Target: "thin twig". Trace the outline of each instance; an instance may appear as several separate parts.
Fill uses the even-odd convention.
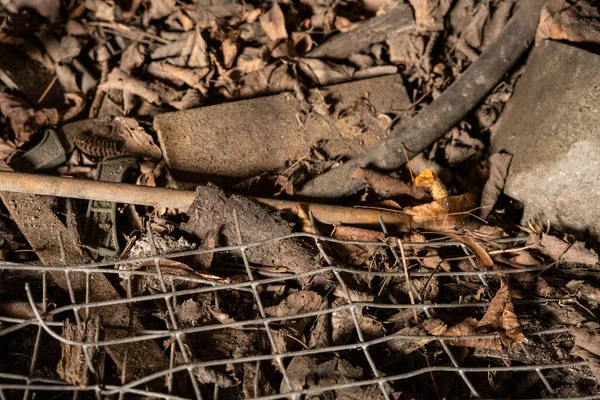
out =
[[[45,98],[54,85],[57,80],[58,76],[56,75],[55,75],[44,91],[40,96],[36,104],[38,104],[39,105]]]

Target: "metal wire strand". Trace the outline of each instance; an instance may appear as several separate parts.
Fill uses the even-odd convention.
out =
[[[294,399],[304,395],[318,395],[328,391],[377,385],[387,399],[391,396],[389,383],[409,379],[419,375],[440,372],[452,372],[461,376],[473,396],[478,395],[466,375],[471,373],[501,371],[535,371],[547,388],[552,388],[542,372],[547,369],[566,369],[586,365],[583,361],[579,362],[548,364],[536,364],[524,347],[525,353],[531,364],[507,367],[470,368],[459,366],[447,345],[455,340],[498,338],[497,334],[448,337],[392,334],[366,341],[356,310],[367,307],[374,310],[413,310],[425,313],[429,318],[433,309],[482,309],[489,304],[485,302],[455,302],[424,304],[412,282],[415,277],[428,278],[431,272],[361,270],[335,264],[323,247],[324,243],[352,244],[387,249],[401,267],[408,260],[417,260],[423,257],[400,255],[397,250],[454,247],[461,248],[462,242],[445,239],[430,242],[397,244],[390,240],[377,242],[341,240],[312,233],[297,233],[244,244],[237,214],[233,214],[239,245],[166,254],[157,254],[153,233],[149,230],[153,252],[152,256],[77,265],[43,266],[0,262],[0,271],[21,270],[42,272],[42,310],[37,309],[31,287],[28,283],[24,289],[35,318],[28,320],[0,316],[0,321],[9,325],[0,329],[0,336],[13,333],[32,325],[37,325],[37,333],[28,377],[0,372],[0,400],[7,397],[12,390],[24,390],[24,398],[31,397],[34,391],[57,391],[72,392],[74,397],[83,392],[95,393],[98,398],[105,396],[117,396],[121,399],[133,396],[178,400],[184,398],[175,394],[171,384],[164,393],[148,389],[150,382],[187,372],[193,381],[195,398],[200,398],[200,388],[192,372],[197,368],[220,367],[250,363],[256,371],[252,384],[254,397],[267,399],[284,398]],[[82,347],[84,356],[94,348],[173,338],[184,357],[184,363],[175,365],[175,345],[171,345],[170,364],[168,368],[126,381],[124,370],[119,385],[103,385],[99,383],[85,387],[69,385],[59,380],[34,377],[38,357],[43,333],[64,344]],[[292,315],[267,317],[259,292],[261,285],[284,284],[295,280],[325,275],[333,274],[348,300],[346,304]],[[365,354],[373,379],[363,379],[326,386],[293,388],[285,365],[292,357],[334,353],[359,349]],[[356,330],[357,340],[347,344],[283,352],[277,348],[272,328],[273,324],[305,318],[311,318],[349,310]],[[178,323],[174,310],[177,298],[205,293],[226,294],[232,291],[244,291],[252,294],[259,313],[258,318],[182,328]],[[293,238],[313,239],[326,265],[303,273],[288,273],[275,276],[258,278],[250,265],[246,252],[253,248]],[[264,329],[273,352],[268,354],[263,353],[245,357],[203,360],[191,359],[183,342],[186,335],[233,328],[242,329]],[[416,341],[424,339],[439,342],[451,361],[452,366],[434,366],[386,377],[378,368],[369,350],[372,346],[394,340]],[[71,303],[48,311],[46,304],[46,274],[51,271],[62,271],[68,279],[75,274],[84,274],[88,284],[93,274],[118,274],[127,284],[127,297],[104,301],[89,301],[93,297],[88,288],[84,302],[76,302],[71,289],[69,292]],[[248,282],[234,282],[208,275],[193,275],[185,276],[165,273],[161,268],[160,260],[200,254],[240,252]],[[60,334],[61,323],[47,319],[75,314],[78,329],[83,330],[83,318],[93,314],[94,309],[126,304],[130,311],[130,322],[126,334],[117,339],[107,340],[85,336],[82,340],[67,339]],[[414,296],[415,304],[389,304],[370,301],[354,301],[345,280],[351,275],[406,279],[409,290]],[[133,331],[131,324],[135,303],[163,301],[167,308],[168,323],[166,329],[150,329]],[[486,285],[485,277],[543,271],[550,267],[543,265],[519,269],[436,272],[435,277],[477,277]],[[290,393],[260,395],[260,379],[267,364],[274,364],[281,374],[283,385]],[[130,282],[137,277],[149,277],[159,279],[162,291],[148,295],[133,295]],[[527,238],[510,238],[488,243],[480,243],[492,253],[516,251],[524,247],[511,247],[524,242]],[[116,270],[111,268],[116,264],[138,263],[149,260],[155,264],[156,271]],[[523,306],[550,303],[567,303],[573,301],[570,297],[549,299],[515,300],[514,304]],[[530,338],[568,333],[569,327],[562,327],[524,333]],[[199,286],[192,289],[175,289],[175,282],[194,282]],[[472,254],[467,251],[464,258],[476,265]],[[169,291],[165,279],[172,279],[173,285]],[[382,225],[383,234],[388,235],[386,227]],[[125,357],[124,369],[128,363]],[[314,219],[309,215],[314,227]]]

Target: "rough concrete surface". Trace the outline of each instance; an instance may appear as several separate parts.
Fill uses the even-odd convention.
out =
[[[201,181],[210,180],[217,181],[221,178],[244,178],[283,168],[287,161],[294,161],[306,155],[311,147],[324,139],[327,143],[323,148],[333,157],[350,157],[379,141],[385,134],[389,119],[377,118],[382,113],[399,112],[408,108],[410,103],[400,76],[396,74],[341,84],[319,89],[313,89],[307,101],[298,100],[294,94],[289,93],[222,104],[190,110],[159,115],[154,119],[154,126],[159,138],[164,157],[178,179]],[[324,111],[321,93],[330,107],[328,112]],[[368,102],[361,99],[368,96]]]
[[[597,236],[600,232],[600,140],[600,56],[559,42],[544,41],[534,49],[527,64],[525,74],[520,78],[514,93],[496,126],[492,138],[492,151],[506,150],[514,155],[504,190],[507,195],[525,203],[524,220],[534,219],[541,222],[548,220],[556,227],[581,233],[588,232]]]

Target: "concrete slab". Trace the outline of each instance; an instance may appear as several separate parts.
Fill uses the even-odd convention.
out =
[[[246,178],[285,167],[287,161],[296,160],[306,155],[311,146],[326,140],[325,150],[333,157],[351,157],[384,137],[388,121],[376,117],[382,113],[397,112],[408,108],[411,104],[399,75],[389,75],[311,90],[311,98],[318,98],[320,91],[336,116],[324,116],[318,113],[318,106],[311,108],[307,102],[296,99],[294,95],[287,93],[159,115],[154,119],[154,127],[158,135],[165,160],[178,180],[214,181]],[[360,100],[367,97],[368,101]]]
[[[492,139],[492,151],[504,150],[514,154],[504,191],[508,195],[525,203],[524,220],[533,219],[550,222],[560,228],[598,236],[600,230],[600,56],[558,42],[546,41],[541,43],[532,52],[524,74],[519,80],[514,94],[496,125]]]

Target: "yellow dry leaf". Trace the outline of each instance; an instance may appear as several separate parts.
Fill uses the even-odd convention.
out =
[[[314,228],[310,220],[310,217],[302,205],[298,204],[295,208],[295,212],[300,222],[302,232],[310,233],[314,233]]]
[[[475,195],[471,193],[467,193],[456,196],[450,196],[405,210],[407,214],[412,215],[413,219],[414,225],[426,229],[441,231],[454,229],[464,224],[468,218],[468,212],[477,207],[478,203]]]
[[[434,200],[439,200],[450,196],[445,186],[432,170],[426,169],[417,176],[414,180],[415,185],[420,186],[427,188],[431,191],[432,196]]]

